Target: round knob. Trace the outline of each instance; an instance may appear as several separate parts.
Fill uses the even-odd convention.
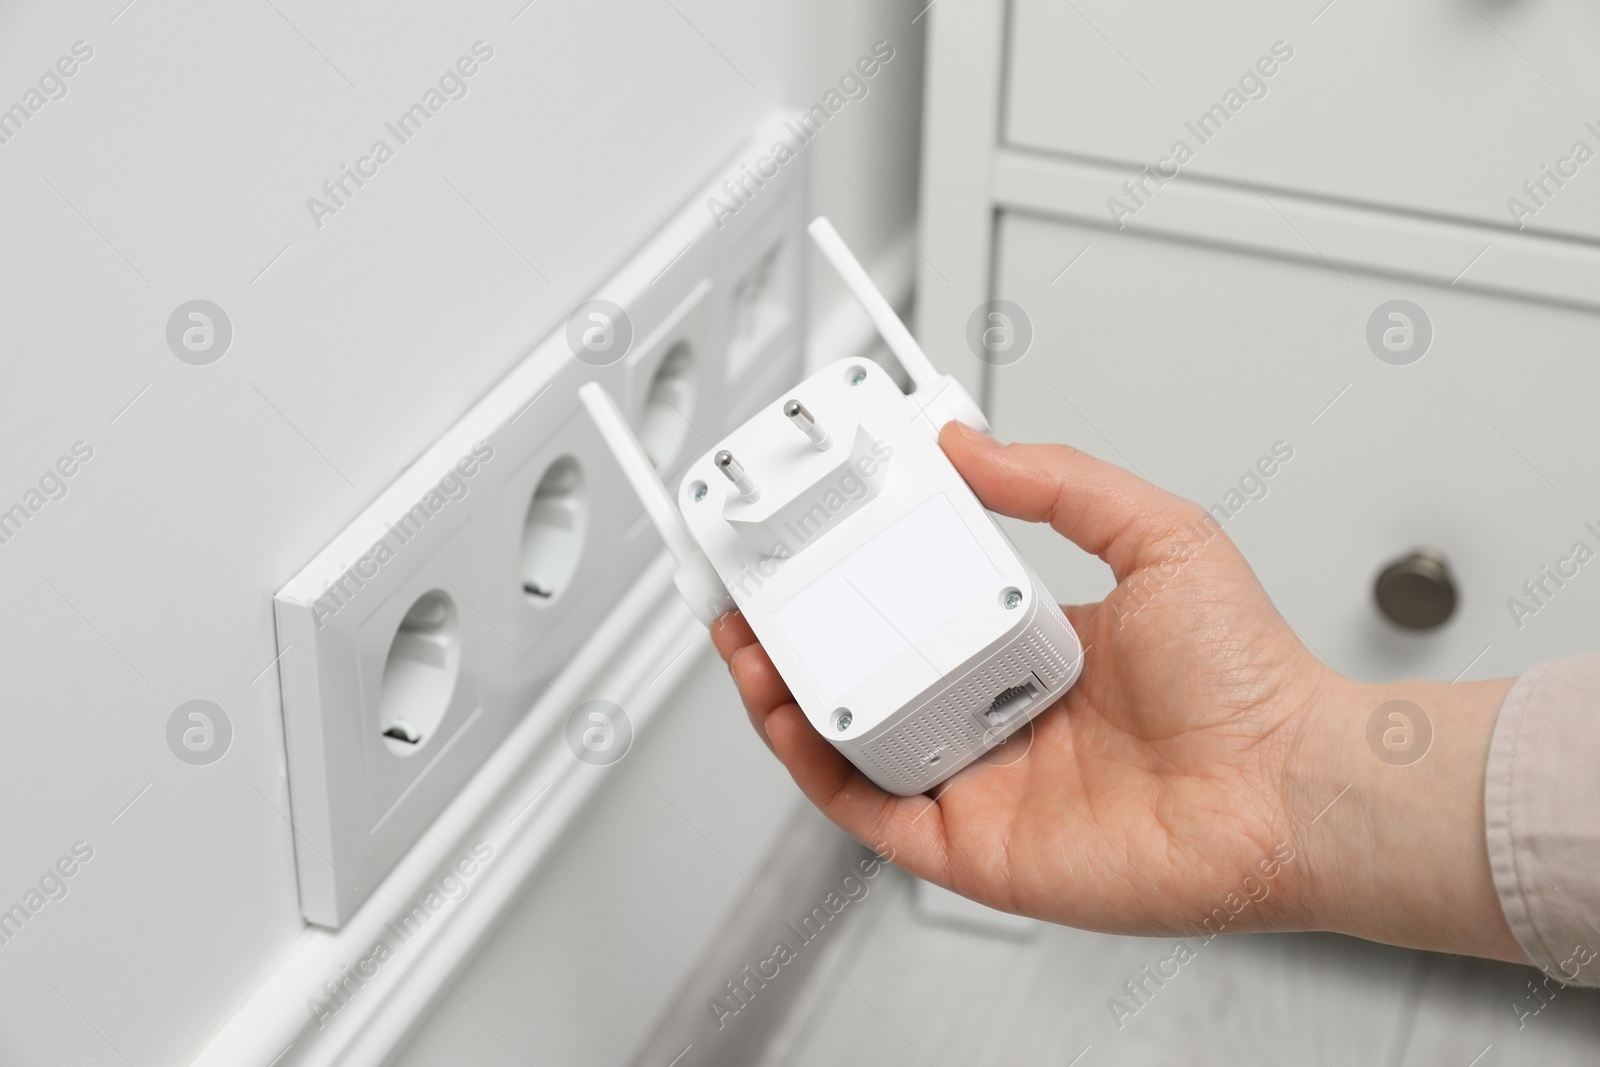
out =
[[[1379,574],[1374,585],[1374,595],[1379,611],[1394,624],[1411,631],[1428,631],[1442,626],[1454,613],[1458,600],[1457,588],[1447,561],[1440,552],[1427,548],[1419,548],[1388,564]]]

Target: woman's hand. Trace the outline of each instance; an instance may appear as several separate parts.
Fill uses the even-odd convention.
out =
[[[924,797],[894,797],[871,783],[811,727],[741,615],[726,615],[712,630],[758,731],[808,797],[844,829],[919,876],[996,908],[1084,928],[1142,934],[1301,928],[1335,929],[1383,940],[1517,960],[1522,956],[1501,916],[1489,874],[1480,807],[1488,738],[1506,682],[1453,687],[1413,682],[1383,689],[1350,683],[1312,656],[1272,605],[1242,555],[1205,510],[1065,445],[1001,445],[954,422],[941,433],[941,446],[987,508],[1002,514],[1044,523],[1110,565],[1118,585],[1104,601],[1065,608],[1087,651],[1082,675],[1071,691],[1016,735]],[[1380,704],[1401,695],[1424,704],[1436,723],[1433,759],[1400,768],[1377,758],[1366,744],[1367,719]]]

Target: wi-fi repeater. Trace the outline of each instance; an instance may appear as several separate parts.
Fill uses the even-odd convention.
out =
[[[939,374],[826,218],[817,217],[808,231],[866,311],[915,386],[908,396],[873,362],[849,358],[828,364],[763,408],[690,466],[673,499],[610,396],[594,381],[580,388],[581,397],[676,561],[675,585],[700,620],[708,625],[728,610],[740,609],[813,727],[876,784],[899,796],[925,792],[1004,741],[1062,695],[1077,680],[1083,660],[1079,639],[1044,587],[938,446],[938,430],[952,418],[987,433],[989,427],[979,407],[952,377]]]

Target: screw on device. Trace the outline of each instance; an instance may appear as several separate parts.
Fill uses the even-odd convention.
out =
[[[737,489],[744,500],[753,502],[760,498],[760,489],[750,478],[742,466],[727,449],[716,452],[714,463]]]
[[[832,442],[827,430],[818,423],[803,403],[796,399],[791,399],[784,406],[783,410],[786,417],[805,433],[812,445],[820,451],[828,449]]]

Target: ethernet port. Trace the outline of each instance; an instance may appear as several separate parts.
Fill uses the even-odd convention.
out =
[[[1011,721],[1028,709],[1045,689],[1034,674],[1030,674],[1020,682],[1003,690],[997,695],[983,714],[985,721],[992,727],[999,727]]]

